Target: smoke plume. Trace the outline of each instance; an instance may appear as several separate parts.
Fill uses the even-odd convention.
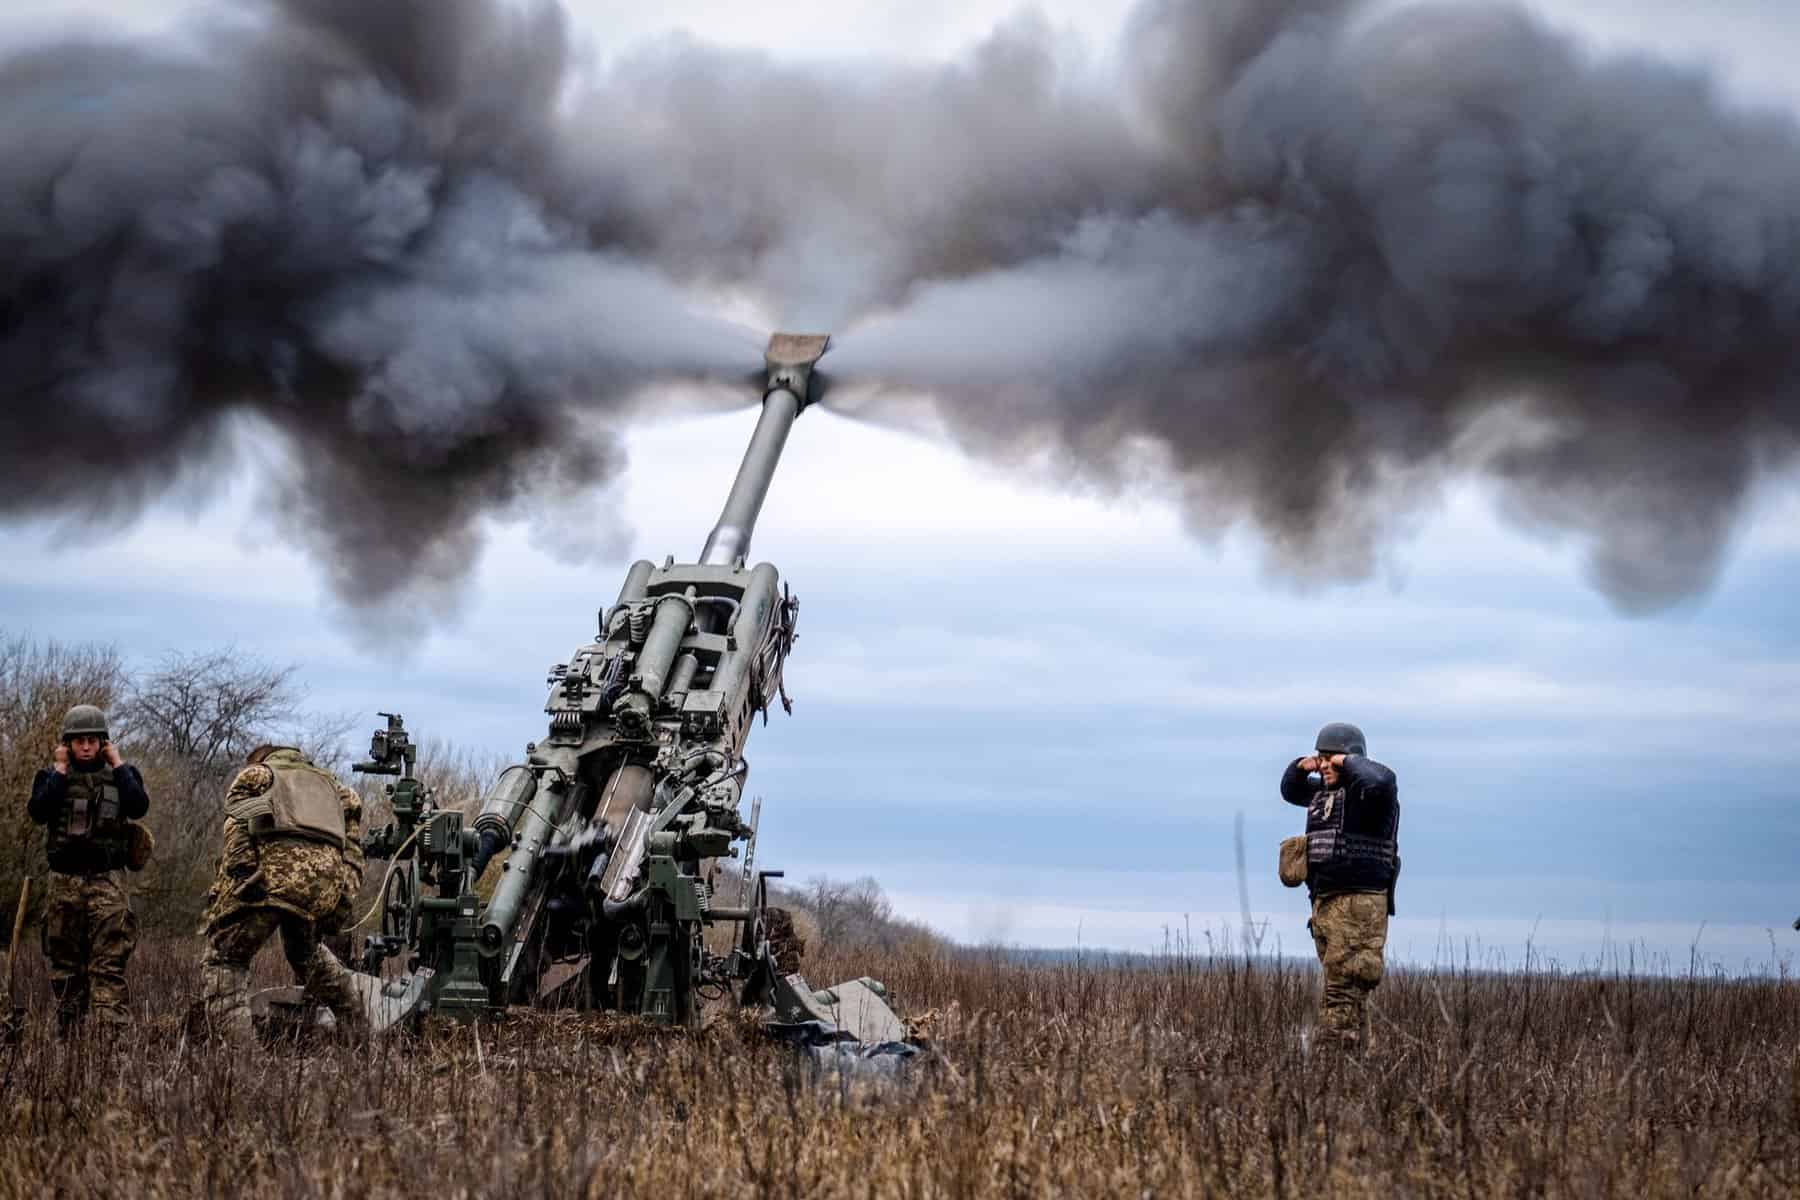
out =
[[[17,50],[0,65],[0,338],[0,515],[40,512],[100,516],[129,512],[175,480],[221,479],[250,470],[256,439],[279,434],[278,527],[316,553],[340,597],[358,605],[450,600],[471,559],[483,513],[525,513],[550,526],[548,545],[576,550],[608,535],[609,524],[563,501],[610,481],[622,465],[616,430],[633,391],[646,383],[742,373],[757,353],[753,335],[694,313],[664,276],[602,240],[552,201],[559,90],[569,81],[570,43],[560,10],[460,0],[281,0],[177,45],[71,41]]]
[[[892,396],[925,394],[959,442],[981,454],[1052,461],[1087,480],[1131,480],[1146,469],[1180,497],[1197,532],[1251,524],[1284,568],[1329,579],[1367,574],[1390,536],[1455,478],[1487,478],[1522,523],[1584,544],[1596,584],[1626,611],[1656,610],[1707,588],[1757,481],[1795,458],[1800,376],[1800,129],[1790,117],[1733,107],[1702,74],[1641,58],[1599,58],[1516,8],[1468,3],[1370,11],[1346,0],[1145,0],[1115,50],[1099,55],[1025,15],[949,65],[797,64],[671,38],[584,65],[556,8],[491,2],[281,0],[181,51],[167,46],[50,44],[0,59],[0,107],[17,119],[0,131],[0,367],[10,381],[0,513],[127,508],[178,475],[232,470],[227,415],[248,411],[294,447],[284,497],[346,595],[379,598],[410,582],[455,583],[483,512],[538,512],[558,530],[601,529],[555,508],[620,470],[616,431],[642,382],[729,376],[755,363],[754,338],[701,315],[707,297],[751,298],[774,318],[838,331],[832,379],[879,414]],[[83,471],[46,471],[45,446],[87,457]]]
[[[1130,472],[1150,453],[1182,492],[1191,526],[1207,531],[1252,521],[1284,566],[1328,579],[1367,573],[1387,535],[1457,475],[1495,480],[1509,511],[1532,527],[1581,540],[1596,584],[1624,611],[1654,611],[1708,587],[1759,474],[1792,465],[1800,423],[1800,137],[1791,118],[1732,110],[1702,76],[1643,59],[1597,61],[1515,8],[1421,6],[1358,21],[1351,5],[1159,3],[1139,12],[1127,67],[1148,118],[1137,203],[1066,213],[1057,248],[977,273],[922,278],[885,319],[844,340],[838,372],[925,387],[966,442],[1000,454],[1047,450],[1085,475]]]

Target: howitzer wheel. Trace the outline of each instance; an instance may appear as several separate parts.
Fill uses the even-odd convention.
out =
[[[403,868],[392,873],[385,882],[382,898],[380,930],[383,937],[396,940],[389,944],[412,946],[418,931],[416,862],[408,862]]]

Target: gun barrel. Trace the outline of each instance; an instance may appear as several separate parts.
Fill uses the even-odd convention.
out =
[[[708,535],[698,561],[703,565],[728,565],[748,556],[752,532],[792,425],[811,399],[813,369],[830,344],[828,335],[775,334],[765,354],[767,381],[763,410],[717,524]]]

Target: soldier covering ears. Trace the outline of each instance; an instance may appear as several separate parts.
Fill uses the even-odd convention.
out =
[[[97,706],[82,704],[68,710],[50,767],[37,772],[29,805],[30,819],[46,827],[48,864],[51,872],[41,937],[61,1031],[67,1033],[87,1015],[104,1024],[124,1024],[129,1018],[125,970],[137,942],[137,923],[119,872],[125,867],[141,868],[149,857],[149,832],[135,822],[147,813],[149,799],[138,769],[124,761],[111,741],[105,714]]]
[[[1396,775],[1388,767],[1367,757],[1365,736],[1356,726],[1336,721],[1323,727],[1315,741],[1315,754],[1295,759],[1286,769],[1279,788],[1285,801],[1308,809],[1304,849],[1304,877],[1312,902],[1311,930],[1324,975],[1320,1022],[1326,1034],[1348,1048],[1365,1048],[1370,1037],[1369,998],[1383,976],[1388,919],[1393,910],[1393,891],[1400,865],[1397,841],[1399,810]]]

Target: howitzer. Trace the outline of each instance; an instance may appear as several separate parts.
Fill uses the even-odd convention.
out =
[[[751,534],[790,430],[813,396],[815,365],[828,344],[825,336],[777,335],[770,341],[762,412],[718,521],[694,563],[633,563],[614,604],[601,612],[597,636],[548,674],[547,733],[489,789],[473,822],[433,804],[411,775],[411,756],[394,788],[395,824],[368,836],[368,854],[396,859],[383,887],[381,932],[369,940],[362,966],[376,974],[385,959],[407,955],[408,978],[387,991],[406,987],[428,1011],[467,1018],[546,999],[627,1011],[661,1023],[688,1024],[697,1020],[701,995],[734,991],[741,1003],[770,1002],[783,1022],[818,1023],[839,993],[812,993],[798,977],[784,978],[771,959],[765,925],[768,870],[746,877],[734,904],[721,904],[713,883],[718,863],[755,835],[738,810],[748,766],[742,754],[753,720],[785,696],[783,674],[799,607],[771,564],[748,565]],[[372,764],[392,762],[406,738],[396,717],[371,751]],[[709,950],[703,932],[720,922],[736,926],[735,947],[724,956]],[[896,1024],[875,989],[868,1013],[885,1032]],[[492,864],[498,873],[486,898],[476,888]],[[858,1021],[836,1021],[854,1035]]]

